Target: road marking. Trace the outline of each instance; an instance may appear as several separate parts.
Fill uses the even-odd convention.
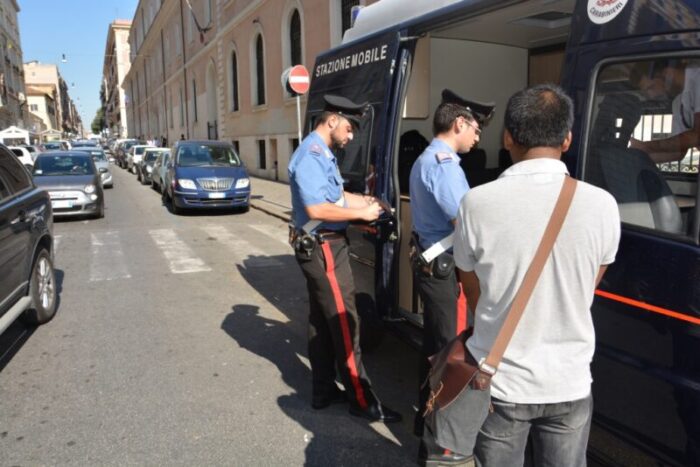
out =
[[[207,225],[202,228],[208,236],[212,237],[224,245],[233,253],[236,260],[247,267],[277,267],[284,266],[282,262],[266,253],[240,236],[234,235],[223,226],[213,225]]]
[[[283,232],[280,236],[275,235],[269,231],[271,230],[269,226],[261,225],[249,225],[249,227],[265,235],[270,238],[283,244],[289,248],[288,237],[287,239],[288,234]]]
[[[148,232],[168,261],[171,272],[178,274],[201,272],[212,271],[203,261],[195,255],[193,251],[186,243],[179,239],[176,233],[171,229],[155,229]]]
[[[90,281],[106,281],[118,279],[126,279],[131,277],[128,271],[118,231],[109,231],[107,232],[91,233],[91,240],[92,252],[90,266]]]

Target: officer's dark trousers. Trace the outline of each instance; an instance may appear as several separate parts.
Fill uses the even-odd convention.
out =
[[[419,381],[421,385],[425,382],[430,369],[428,357],[438,352],[451,340],[467,327],[467,308],[466,299],[461,290],[461,286],[458,281],[456,272],[448,277],[441,279],[418,272],[414,275],[417,288],[423,304],[424,318],[422,357],[419,372]],[[422,415],[429,396],[430,389],[427,384],[419,390],[419,411],[416,418],[415,429],[417,435],[422,437],[422,449],[427,449],[429,453],[436,451],[437,447],[431,433],[424,427]]]
[[[347,239],[339,236],[339,238],[325,241],[316,246],[308,258],[302,253],[296,252],[297,260],[306,278],[310,304],[308,353],[312,370],[312,388],[314,397],[322,397],[333,394],[336,390],[336,366],[351,403],[362,409],[377,402],[362,363],[359,342],[359,334],[360,324],[355,305],[355,288],[349,260]]]

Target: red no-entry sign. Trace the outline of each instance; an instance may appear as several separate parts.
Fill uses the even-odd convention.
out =
[[[302,65],[296,65],[290,69],[288,78],[288,82],[289,86],[292,90],[298,94],[305,94],[309,90],[310,84],[310,79],[308,70]]]

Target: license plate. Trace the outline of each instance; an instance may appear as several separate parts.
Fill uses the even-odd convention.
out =
[[[214,199],[220,199],[225,198],[225,193],[209,193],[209,198]]]
[[[73,202],[69,200],[53,200],[52,203],[52,207],[55,208],[72,208],[73,206]]]

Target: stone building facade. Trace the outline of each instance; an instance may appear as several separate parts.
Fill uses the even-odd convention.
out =
[[[128,116],[124,90],[122,86],[123,81],[130,68],[130,58],[129,31],[131,27],[131,20],[118,20],[110,23],[108,31],[103,69],[103,81],[105,93],[105,121],[111,135],[121,137],[126,137],[128,124]]]
[[[27,86],[47,88],[51,88],[54,91],[50,94],[54,97],[57,129],[65,133],[65,136],[72,135],[77,135],[82,133],[82,122],[74,103],[70,97],[68,86],[60,73],[57,65],[53,64],[44,64],[37,61],[32,61],[24,64],[24,75]]]
[[[23,61],[18,20],[19,7],[16,0],[0,0],[0,130],[10,126],[27,127],[28,114],[22,65]]]
[[[297,142],[296,100],[283,89],[279,78],[285,69],[300,63],[310,69],[319,53],[341,42],[343,28],[349,27],[351,7],[364,2],[357,0],[190,0],[191,12],[187,0],[141,0],[137,7],[130,32],[131,68],[123,83],[127,98],[128,135],[134,137],[152,138],[165,137],[170,143],[182,137],[189,139],[218,139],[233,142],[251,173],[265,178],[286,180],[289,158]],[[306,101],[302,97],[302,112]]]

